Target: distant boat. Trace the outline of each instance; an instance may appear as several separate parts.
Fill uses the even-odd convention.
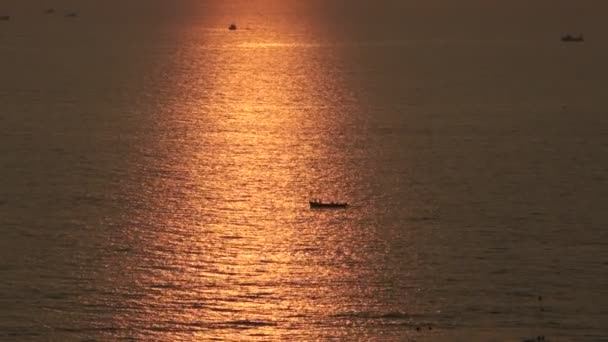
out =
[[[584,36],[581,34],[577,36],[573,36],[573,35],[568,34],[561,37],[561,39],[562,42],[583,42],[584,40]]]
[[[237,27],[234,23],[232,24],[227,28],[230,30],[236,30],[237,28]]]
[[[49,14],[51,14],[55,12],[55,9],[53,8],[50,8],[46,9],[44,13]]]
[[[64,16],[67,18],[72,18],[77,17],[77,13],[76,12],[72,12],[67,14]]]
[[[0,20],[6,21],[10,20],[10,16],[6,15],[7,16],[0,16]]]
[[[322,201],[318,199],[314,199],[309,201],[310,208],[313,209],[322,209],[326,208],[329,209],[343,209],[347,207],[348,207],[348,203],[344,202],[322,202]]]

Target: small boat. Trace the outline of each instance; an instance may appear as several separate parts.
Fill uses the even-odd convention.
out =
[[[67,18],[73,18],[77,17],[77,13],[75,12],[70,12],[72,13],[68,13],[64,16]]]
[[[236,30],[237,28],[237,27],[234,23],[232,24],[227,28],[230,30]]]
[[[323,208],[332,209],[343,209],[347,207],[348,207],[348,203],[344,202],[324,202],[318,199],[314,199],[309,201],[310,208],[313,209],[325,209]]]
[[[4,16],[0,16],[0,20],[6,21],[10,20],[10,16],[6,15]]]
[[[51,14],[55,12],[55,9],[53,8],[50,8],[46,9],[44,13],[49,14]]]
[[[584,36],[581,34],[577,36],[573,36],[573,35],[568,34],[561,37],[561,39],[562,42],[583,42],[584,40]]]

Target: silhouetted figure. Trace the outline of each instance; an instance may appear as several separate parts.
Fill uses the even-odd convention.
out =
[[[543,300],[542,296],[538,296],[539,308],[540,311],[544,311],[544,309],[542,301]]]

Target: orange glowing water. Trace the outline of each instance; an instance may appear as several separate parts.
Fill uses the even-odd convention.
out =
[[[605,339],[607,284],[605,213],[607,156],[605,108],[606,48],[592,39],[606,28],[597,8],[552,1],[551,15],[538,22],[547,4],[489,4],[468,0],[459,6],[417,1],[183,1],[82,2],[63,0],[53,5],[57,14],[44,14],[44,1],[1,3],[11,20],[0,25],[0,278],[0,339],[199,340],[455,340],[516,340],[544,335],[553,340]],[[588,42],[566,47],[558,41],[564,23],[584,29]],[[352,204],[344,211],[310,211],[307,200],[318,197]],[[61,14],[75,11],[79,16],[68,21]],[[571,18],[571,10],[581,14],[583,19]],[[238,30],[226,29],[234,21]]]

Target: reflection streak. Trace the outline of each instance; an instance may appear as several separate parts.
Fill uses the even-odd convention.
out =
[[[207,32],[195,30],[203,36],[189,39],[160,74],[170,86],[162,90],[164,100],[158,106],[148,140],[142,148],[145,156],[135,164],[143,169],[140,196],[142,209],[130,213],[135,217],[130,237],[137,246],[137,255],[131,260],[136,284],[146,296],[136,299],[140,334],[179,340],[215,337],[231,340],[266,338],[280,339],[290,331],[310,339],[345,336],[354,323],[344,315],[374,305],[374,288],[360,282],[361,278],[374,277],[373,270],[361,266],[371,259],[381,259],[384,247],[371,230],[363,230],[354,210],[342,212],[310,212],[307,201],[312,195],[350,197],[361,174],[352,175],[347,166],[353,157],[341,150],[345,145],[344,133],[357,125],[345,111],[355,108],[354,98],[340,82],[339,73],[323,65],[327,62],[315,44],[282,44],[291,37],[279,37],[277,32],[287,31],[288,27],[277,27],[273,30],[247,31],[240,38],[227,31],[209,36]],[[116,314],[116,321],[126,320],[129,314]],[[208,45],[223,47],[218,50],[207,50]],[[302,70],[316,70],[313,75]]]

